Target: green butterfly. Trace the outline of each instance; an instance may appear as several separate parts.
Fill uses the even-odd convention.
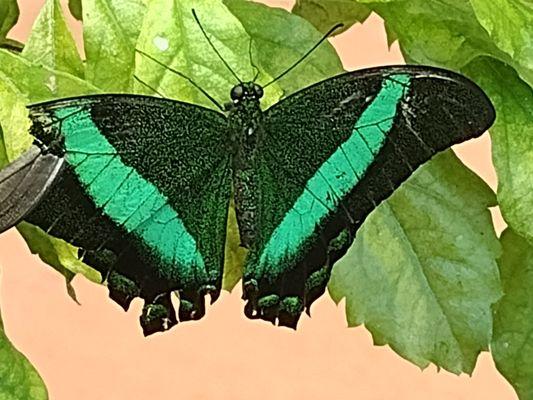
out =
[[[255,82],[240,82],[230,91],[231,105],[225,113],[178,101],[150,96],[111,94],[63,99],[29,106],[34,146],[0,173],[0,232],[24,220],[80,248],[80,258],[103,273],[112,298],[127,310],[133,297],[145,299],[141,322],[145,335],[167,329],[181,321],[201,318],[205,314],[204,296],[208,293],[215,302],[221,289],[228,210],[233,198],[242,246],[248,249],[243,280],[246,315],[295,328],[301,313],[323,294],[334,263],[344,255],[366,217],[423,163],[451,145],[479,136],[494,122],[494,108],[480,88],[463,76],[437,68],[407,65],[381,67],[346,73],[312,85],[288,97],[263,112],[259,106],[264,89]],[[180,305],[177,317],[171,302],[171,292],[179,292]]]

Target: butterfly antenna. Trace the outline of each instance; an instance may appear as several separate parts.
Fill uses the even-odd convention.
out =
[[[141,79],[136,75],[134,75],[133,78],[141,84],[146,87],[150,90],[158,95],[163,98],[167,98],[166,96],[150,85],[146,82]]]
[[[207,98],[217,107],[223,112],[226,110],[206,91],[202,88],[190,78],[184,74],[163,63],[147,53],[136,48],[136,52],[146,57],[164,68],[186,80],[192,85],[196,88]]]
[[[266,87],[280,79],[291,71],[296,67],[304,60],[317,48],[335,31],[340,28],[344,26],[344,24],[340,23],[332,27],[314,46],[310,49],[298,60],[291,66],[282,73],[272,80],[263,86],[263,88],[267,88]]]
[[[217,49],[214,45],[201,24],[197,15],[195,9],[192,9],[192,13],[194,17],[204,36],[208,42],[211,47],[226,67],[232,74],[237,80],[239,83],[243,83],[242,81],[234,71],[225,60]]]
[[[248,48],[250,63],[255,70],[256,70],[256,74],[255,74],[253,79],[252,82],[255,82],[258,77],[260,73],[260,71],[256,64],[255,64],[253,60],[252,47],[253,40],[250,37],[249,44],[249,48]]]

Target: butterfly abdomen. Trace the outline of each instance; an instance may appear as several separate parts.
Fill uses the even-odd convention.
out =
[[[232,111],[229,116],[229,122],[232,133],[234,144],[233,173],[233,184],[235,208],[239,230],[241,245],[246,248],[251,248],[256,240],[258,229],[258,207],[260,203],[259,195],[258,162],[257,153],[262,134],[262,113],[259,107],[259,102],[249,101],[241,104]]]

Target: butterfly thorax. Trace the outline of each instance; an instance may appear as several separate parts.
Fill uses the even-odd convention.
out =
[[[262,137],[262,122],[263,114],[260,108],[260,98],[262,94],[262,88],[254,83],[243,83],[234,87],[231,92],[232,104],[228,116],[229,124],[232,137],[234,153],[233,164],[233,188],[236,214],[240,233],[241,245],[249,249],[254,242],[257,228],[259,196],[257,170],[257,150]]]

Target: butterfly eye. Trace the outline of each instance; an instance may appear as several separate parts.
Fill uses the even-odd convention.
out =
[[[263,88],[260,86],[256,84],[254,84],[254,91],[258,99],[263,97]]]
[[[233,87],[230,94],[232,100],[238,100],[242,98],[244,94],[244,90],[242,86],[240,85]]]

